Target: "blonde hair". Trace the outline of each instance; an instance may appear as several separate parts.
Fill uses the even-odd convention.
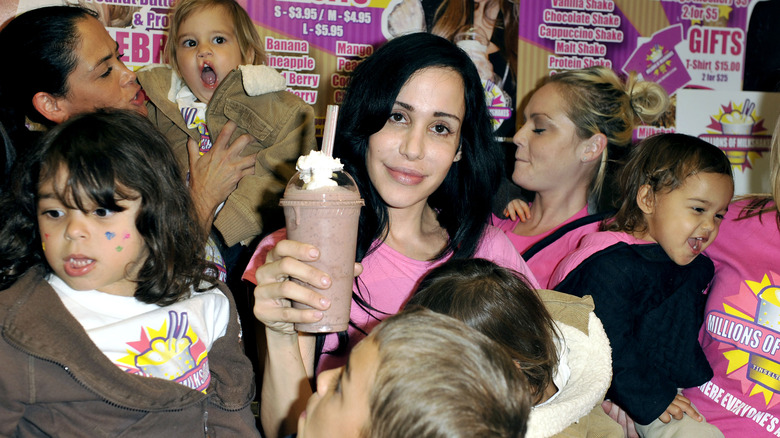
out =
[[[171,24],[165,48],[165,53],[167,60],[177,73],[180,74],[178,63],[176,59],[179,29],[181,25],[193,12],[205,8],[223,7],[232,18],[233,24],[242,58],[245,63],[259,65],[265,62],[266,57],[262,42],[253,22],[244,9],[234,0],[178,0],[171,12]],[[248,55],[254,50],[254,56],[251,60]]]
[[[767,194],[755,194],[738,197],[738,199],[750,199],[750,201],[739,214],[738,220],[755,216],[770,212],[775,214],[778,229],[780,232],[780,207],[777,202],[780,201],[780,116],[776,122],[772,138],[770,156],[770,187],[771,193]]]
[[[525,434],[531,402],[527,381],[503,348],[479,332],[452,318],[420,307],[415,306],[385,320],[374,329],[366,341],[375,342],[378,348],[379,364],[369,396],[370,419],[364,428],[362,436],[374,438],[439,437],[443,438],[474,437],[521,437]]]
[[[554,83],[568,104],[567,115],[576,127],[578,136],[582,139],[586,139],[596,134],[604,134],[609,142],[603,153],[600,164],[591,184],[591,195],[600,193],[605,179],[610,147],[625,148],[631,144],[634,127],[641,123],[651,123],[665,113],[669,106],[670,100],[664,88],[657,83],[639,80],[633,71],[625,81],[609,68],[597,66],[584,69],[564,71],[547,78],[542,85]]]

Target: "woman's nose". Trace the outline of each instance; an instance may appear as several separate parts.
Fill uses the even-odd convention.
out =
[[[527,147],[527,135],[526,130],[524,125],[517,131],[513,137],[513,142],[516,147],[516,158],[518,158],[517,155],[521,149]]]
[[[120,66],[121,71],[122,85],[125,86],[137,83],[137,76],[135,72],[131,69],[127,67],[124,63],[120,61],[121,67]]]
[[[423,129],[416,129],[412,128],[408,133],[400,147],[399,152],[410,161],[424,158],[425,142]]]
[[[519,147],[523,146],[526,144],[527,134],[526,135],[527,128],[527,124],[524,124],[514,135],[512,139],[514,144]]]

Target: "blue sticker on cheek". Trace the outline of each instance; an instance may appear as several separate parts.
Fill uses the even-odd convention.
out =
[[[106,232],[105,234],[108,240],[110,240],[116,236],[116,234],[112,232]]]

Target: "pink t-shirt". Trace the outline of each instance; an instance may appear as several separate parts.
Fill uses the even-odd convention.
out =
[[[780,300],[780,232],[777,227],[776,213],[770,212],[758,217],[735,220],[748,201],[744,200],[733,203],[720,227],[719,236],[705,251],[715,264],[715,275],[709,294],[705,311],[705,320],[699,336],[700,342],[714,373],[712,380],[701,386],[685,390],[684,395],[690,399],[709,422],[717,427],[728,437],[780,436]]]
[[[534,274],[543,288],[552,289],[554,285],[549,281],[553,272],[563,258],[577,248],[583,236],[598,231],[600,222],[596,221],[570,231],[541,250],[527,261],[528,266]],[[492,224],[504,231],[519,253],[522,254],[535,244],[561,227],[576,220],[586,217],[588,213],[586,206],[556,228],[544,233],[532,236],[523,236],[517,235],[513,231],[519,220],[500,219],[496,215],[492,215]]]
[[[377,311],[368,312],[353,301],[350,316],[352,322],[368,334],[381,321],[388,316],[397,313],[410,298],[420,279],[431,269],[443,263],[444,260],[433,262],[415,260],[405,256],[383,243],[373,252],[362,261],[363,272],[359,277],[361,286],[360,291],[353,287],[353,291]],[[488,226],[474,256],[490,260],[501,266],[515,270],[527,277],[532,287],[539,288],[539,284],[532,273],[504,234],[495,227]],[[275,232],[263,239],[258,246],[242,278],[256,284],[255,270],[264,263],[267,252],[286,237],[286,230],[282,229]],[[347,357],[322,354],[317,372],[345,365]],[[350,325],[348,332],[350,349],[366,336]],[[324,348],[325,352],[334,350],[338,344],[337,337],[333,335],[327,335]]]
[[[583,237],[578,248],[562,259],[552,274],[549,281],[552,289],[565,279],[567,275],[589,257],[597,252],[609,247],[620,242],[624,242],[632,245],[653,243],[639,239],[627,233],[621,232],[604,231],[592,233]]]

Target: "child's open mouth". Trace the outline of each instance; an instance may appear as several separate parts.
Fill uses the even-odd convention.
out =
[[[90,271],[91,271],[94,266],[95,260],[86,257],[76,256],[71,256],[65,260],[64,269],[67,275],[74,277],[84,275]]]
[[[217,76],[213,69],[209,65],[205,64],[201,73],[201,78],[204,83],[208,86],[214,86],[217,81]]]
[[[704,238],[698,237],[696,238],[690,238],[688,239],[688,243],[694,253],[697,254],[701,252],[704,241]]]

